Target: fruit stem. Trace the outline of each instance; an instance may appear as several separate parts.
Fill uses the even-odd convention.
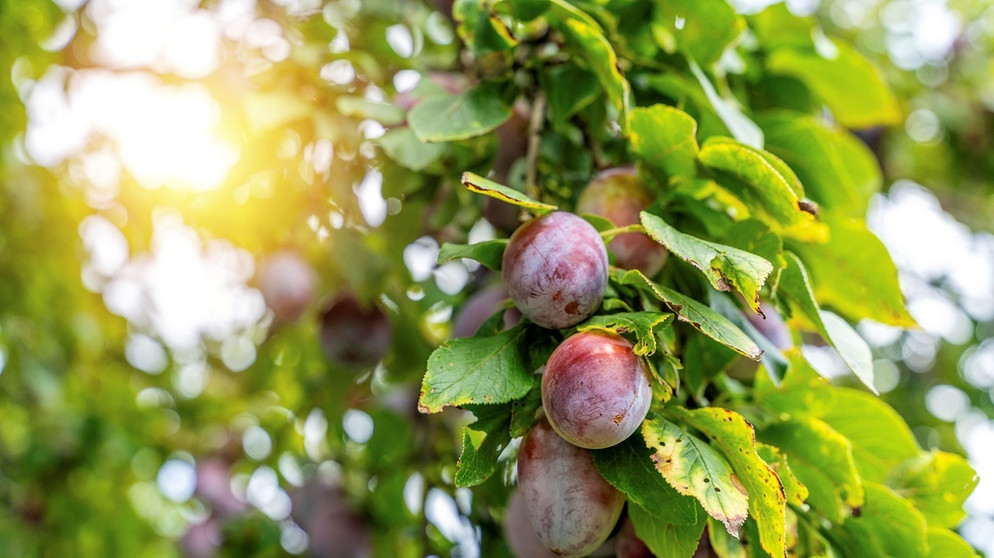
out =
[[[644,232],[643,225],[635,223],[637,224],[628,225],[623,227],[618,227],[599,232],[599,234],[606,244],[609,242],[617,235],[629,232]]]

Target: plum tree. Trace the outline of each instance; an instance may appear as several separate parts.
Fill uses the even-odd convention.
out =
[[[503,256],[502,275],[509,294],[523,315],[540,326],[552,329],[572,326],[589,317],[599,307],[607,285],[608,259],[605,245],[594,227],[577,215],[561,211],[555,211],[532,220],[519,227],[511,237]]]
[[[594,464],[590,451],[571,444],[558,435],[546,419],[540,418],[521,442],[517,460],[518,485],[529,518],[539,537],[548,549],[558,556],[583,556],[595,550],[608,538],[620,516],[625,500],[624,494],[613,487],[600,475]]]
[[[574,334],[558,346],[547,361],[542,379],[541,394],[546,414],[553,427],[564,439],[580,447],[595,449],[610,447],[624,440],[637,429],[647,414],[651,401],[651,386],[649,376],[641,361],[634,353],[632,343],[618,335],[599,331],[588,331]]]
[[[392,338],[392,326],[387,316],[376,306],[363,307],[352,294],[347,293],[340,296],[330,303],[321,314],[319,325],[319,340],[325,356],[332,362],[341,366],[352,368],[359,368],[371,366],[381,359],[388,351]]]
[[[587,213],[604,217],[620,227],[639,223],[639,213],[651,203],[654,197],[638,176],[633,166],[608,169],[598,174],[586,185],[577,202],[576,209],[577,213]],[[609,248],[616,258],[617,265],[625,269],[638,269],[651,278],[660,271],[668,255],[666,249],[644,233],[636,232],[618,234],[609,242]]]
[[[474,335],[483,323],[501,308],[501,304],[509,297],[507,291],[502,285],[491,285],[476,292],[467,299],[453,320],[452,337],[468,337]],[[511,327],[519,322],[522,314],[515,308],[508,308],[503,311],[503,321],[505,329]]]
[[[267,305],[274,313],[275,322],[280,324],[294,321],[304,312],[314,299],[317,280],[316,272],[297,252],[289,250],[281,250],[271,254],[260,263],[256,278],[256,284],[262,294]]]

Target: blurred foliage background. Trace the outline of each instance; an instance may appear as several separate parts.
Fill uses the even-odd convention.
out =
[[[459,142],[446,156],[411,149],[411,144],[383,127],[404,117],[396,108],[423,74],[460,66],[459,44],[446,4],[382,0],[157,2],[0,0],[0,444],[0,556],[278,556],[320,551],[321,540],[308,539],[308,522],[330,517],[382,556],[480,555],[478,529],[494,529],[485,488],[474,495],[451,487],[460,413],[428,419],[415,411],[418,383],[431,348],[450,334],[452,310],[485,275],[460,263],[432,265],[440,241],[493,237],[495,231],[475,219],[483,208],[456,182],[462,170],[485,170],[495,148],[492,136]],[[866,322],[859,329],[875,348],[878,388],[911,424],[921,445],[965,452],[982,476],[961,531],[979,549],[994,553],[994,194],[991,187],[994,120],[994,6],[971,0],[808,0],[773,7],[816,17],[830,35],[847,37],[884,70],[901,103],[901,125],[858,130],[884,168],[886,194],[875,198],[868,222],[893,253],[912,314],[923,329],[906,331]],[[360,374],[325,358],[319,338],[322,309],[346,292],[390,314],[393,356]],[[314,298],[290,320],[263,293],[263,271],[277,253],[307,264],[295,272]],[[843,367],[831,350],[812,346],[805,351],[826,375],[841,375]],[[392,165],[369,166],[382,150],[425,169],[417,176]],[[739,10],[753,14],[766,5],[740,1]]]

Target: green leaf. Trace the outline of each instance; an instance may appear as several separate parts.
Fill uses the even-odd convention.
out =
[[[975,471],[963,457],[950,453],[934,450],[914,457],[902,464],[890,474],[887,483],[897,494],[911,501],[918,510],[922,512],[930,526],[952,528],[958,526],[966,514],[963,507],[966,500],[978,483],[978,478]]]
[[[458,259],[467,258],[478,262],[489,269],[496,271],[501,270],[503,254],[508,243],[508,239],[497,239],[468,245],[448,243],[443,243],[437,258],[437,264],[443,264]]]
[[[618,270],[613,275],[614,280],[623,285],[632,286],[666,304],[677,316],[679,320],[687,323],[705,335],[747,357],[757,361],[762,357],[762,352],[754,341],[726,318],[698,301],[652,282],[637,270],[624,271]]]
[[[759,290],[773,269],[772,263],[759,256],[731,247],[707,241],[679,232],[659,217],[644,211],[640,215],[642,223],[649,235],[669,250],[672,254],[689,263],[702,272],[716,290],[727,291],[734,289],[741,293],[755,313],[759,311]]]
[[[690,411],[679,407],[669,409],[671,414],[705,434],[721,451],[729,461],[748,495],[748,511],[758,525],[761,546],[772,557],[786,556],[786,497],[783,486],[774,471],[757,453],[754,428],[740,415],[730,410],[717,407],[705,407]]]
[[[427,97],[412,108],[408,114],[408,124],[421,142],[447,142],[466,139],[482,135],[492,131],[509,119],[512,113],[511,105],[502,93],[506,87],[505,83],[489,81],[480,84],[456,95],[434,95]]]
[[[452,7],[453,18],[459,23],[457,30],[460,36],[470,49],[479,56],[495,52],[509,51],[519,43],[507,25],[491,8],[492,0],[455,0]]]
[[[652,24],[654,33],[660,46],[672,54],[672,46],[701,65],[708,66],[718,60],[726,49],[739,35],[745,27],[745,22],[725,0],[667,0],[654,3],[655,9]]]
[[[928,555],[926,544],[926,524],[923,516],[910,502],[902,498],[886,487],[875,483],[864,484],[866,495],[866,502],[859,516],[849,516],[843,524],[843,528],[856,542],[860,546],[867,550],[872,549],[877,552],[869,551],[870,556],[916,557]]]
[[[708,514],[723,522],[729,533],[737,535],[748,514],[748,496],[725,457],[705,442],[691,433],[685,427],[656,415],[643,421],[642,432],[647,446],[652,452],[652,460],[656,469],[679,494],[692,496],[698,500]]]
[[[603,477],[613,486],[626,494],[630,502],[639,506],[657,519],[682,525],[694,525],[707,514],[699,513],[700,507],[693,498],[679,494],[660,474],[655,468],[651,457],[652,453],[647,447],[640,433],[635,433],[623,442],[609,448],[592,452],[595,465]]]
[[[891,125],[901,121],[901,113],[897,101],[878,69],[849,44],[836,40],[829,40],[823,50],[829,56],[824,56],[813,50],[793,48],[780,48],[770,53],[767,59],[767,67],[770,72],[792,76],[804,82],[829,107],[838,123],[849,128],[864,128],[876,125]]]
[[[829,344],[835,347],[842,359],[853,373],[870,389],[876,393],[872,354],[865,340],[847,323],[841,318],[833,313],[821,310],[815,298],[802,262],[792,252],[786,252],[784,256],[787,266],[781,275],[781,279],[778,289],[778,294],[789,301],[800,313],[814,324],[817,330]]]
[[[710,298],[710,304],[712,309],[722,315],[752,339],[762,351],[761,363],[774,383],[780,383],[788,367],[788,362],[783,356],[777,346],[757,329],[737,307],[728,295],[712,292]]]
[[[897,277],[897,270],[884,245],[873,233],[868,230],[862,220],[848,218],[825,212],[820,219],[830,226],[830,240],[823,244],[790,243],[790,247],[800,256],[811,275],[811,283],[818,301],[822,304],[833,307],[852,321],[867,318],[898,327],[916,327],[916,323],[906,310]]]
[[[546,204],[532,199],[523,193],[470,172],[465,172],[462,176],[462,184],[471,191],[492,197],[505,202],[532,210],[537,213],[543,213],[557,209],[555,205]]]
[[[927,554],[927,558],[979,558],[975,549],[961,537],[949,529],[929,527],[926,534],[929,553]]]
[[[639,107],[632,111],[629,137],[632,149],[643,165],[655,173],[661,174],[665,179],[676,176],[692,177],[696,175],[696,160],[699,149],[696,138],[697,125],[695,120],[686,113],[678,109],[664,105],[659,104],[649,107]]]
[[[423,381],[418,410],[425,413],[436,413],[446,406],[456,406],[474,403],[490,404],[507,402],[523,397],[536,384],[536,376],[525,369],[519,346],[526,328],[519,326],[493,336],[461,338],[448,340],[431,354]]]
[[[708,517],[708,536],[714,555],[718,558],[747,558],[746,550],[742,543],[738,538],[730,535],[715,519]]]
[[[599,330],[607,331],[619,334],[632,333],[636,334],[637,342],[634,347],[634,353],[638,356],[649,356],[655,353],[657,346],[654,330],[669,325],[673,318],[673,314],[656,312],[624,312],[612,314],[594,316],[577,326],[578,331]]]
[[[772,468],[780,480],[783,487],[787,503],[794,506],[801,506],[808,497],[808,490],[801,481],[797,478],[788,462],[788,457],[776,447],[764,444],[756,443],[757,454]]]
[[[546,16],[550,24],[556,27],[565,35],[566,43],[565,48],[585,61],[590,69],[597,77],[608,99],[619,113],[619,124],[623,131],[628,129],[631,98],[630,85],[619,68],[617,55],[598,23],[586,13],[564,0],[551,0],[552,5]]]
[[[769,153],[720,137],[713,137],[704,143],[697,159],[715,173],[717,182],[732,192],[743,201],[753,215],[779,234],[805,240],[819,240],[825,237],[824,227],[816,222],[813,214],[805,210],[802,203],[803,191],[796,177],[787,165]]]
[[[549,116],[553,123],[560,127],[565,126],[571,117],[594,101],[600,96],[602,91],[599,80],[595,74],[573,65],[551,67],[547,73],[541,74],[542,82],[542,87],[547,96]]]
[[[844,503],[851,508],[857,508],[864,503],[863,486],[856,467],[851,442],[822,421],[816,418],[789,414],[787,419],[776,422],[761,430],[759,434],[760,439],[779,448],[789,456],[792,467],[799,480],[806,485],[818,487],[830,486],[831,494],[821,502],[822,495],[816,495],[815,508],[826,517],[837,523],[845,517],[840,503]]]
[[[786,3],[777,3],[768,7],[761,12],[750,17],[750,28],[758,37],[761,44],[768,49],[772,49],[787,46],[807,48],[813,48],[812,34],[814,30],[815,20],[810,17],[802,18],[793,14]]]
[[[389,130],[377,141],[388,156],[400,165],[415,172],[424,171],[440,160],[449,150],[449,146],[443,143],[423,143],[408,126]]]
[[[551,0],[506,0],[511,7],[513,13],[516,18],[521,21],[530,21],[542,15],[551,7]]]
[[[343,115],[359,119],[372,119],[388,126],[403,123],[405,116],[404,110],[390,103],[374,101],[361,96],[342,95],[335,99],[336,108]]]
[[[637,537],[644,542],[655,557],[660,558],[690,558],[697,548],[707,522],[707,515],[700,513],[696,523],[687,525],[668,521],[657,516],[637,505],[629,505],[628,514],[632,521]]]
[[[853,447],[853,455],[863,481],[883,482],[891,470],[905,461],[918,455],[920,449],[911,431],[901,416],[892,408],[875,396],[849,388],[832,388],[829,402],[824,410],[820,413],[820,417],[835,430],[850,440]]]
[[[853,216],[864,215],[871,195],[881,190],[882,182],[882,173],[875,157],[866,145],[844,129],[830,128],[814,117],[783,112],[776,112],[759,117],[759,123],[766,134],[766,149],[778,156],[794,170],[805,185],[808,196],[826,208],[841,211]]]
[[[692,73],[703,90],[706,98],[714,111],[735,139],[744,144],[759,149],[763,148],[764,140],[763,133],[759,126],[743,113],[736,101],[722,97],[715,89],[711,82],[697,64],[691,60],[689,64]]]
[[[864,384],[874,393],[879,394],[874,384],[874,373],[872,352],[864,339],[847,322],[837,315],[831,312],[822,310],[820,315],[827,334],[826,339],[835,347],[846,364]]]
[[[511,439],[509,428],[511,421],[511,412],[510,405],[476,405],[465,407],[476,415],[477,420],[464,428],[462,453],[458,461],[454,481],[457,487],[468,487],[480,484],[488,479],[498,468],[498,458]],[[481,433],[482,436],[471,434],[471,430]]]

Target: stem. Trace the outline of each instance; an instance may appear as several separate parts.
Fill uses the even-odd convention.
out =
[[[546,107],[546,97],[544,92],[539,91],[534,99],[532,104],[529,124],[526,169],[526,192],[528,196],[536,200],[540,199],[541,193],[536,181],[538,157]]]
[[[626,225],[628,226],[614,228],[603,231],[599,233],[601,237],[606,243],[611,241],[617,235],[629,232],[644,232],[644,228],[639,224]]]

